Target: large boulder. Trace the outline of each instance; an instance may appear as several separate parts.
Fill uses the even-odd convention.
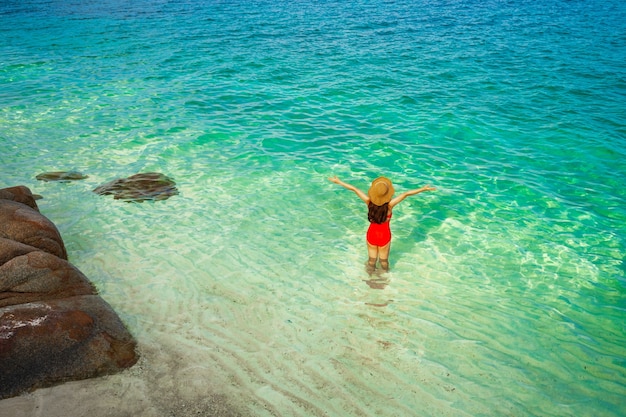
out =
[[[64,259],[68,259],[65,247],[59,232],[54,224],[37,210],[24,204],[14,201],[0,199],[0,237],[13,240],[34,247]]]
[[[137,360],[136,343],[114,311],[98,294],[91,282],[76,268],[68,262],[64,244],[56,227],[39,212],[30,192],[26,187],[14,187],[0,191],[0,399],[70,380],[82,379],[116,372],[133,365]]]
[[[0,308],[0,361],[2,368],[0,375],[0,399],[18,395],[23,392],[72,380],[83,379],[116,372],[133,365],[137,359],[134,341],[118,317],[107,303],[97,295],[85,295],[40,302],[36,302]]]
[[[80,271],[67,261],[51,254],[36,249],[8,239],[0,238],[0,247],[5,250],[0,252],[0,260],[10,258],[0,266],[0,307],[45,300],[63,298],[78,295],[96,294],[96,290],[92,284]]]
[[[36,196],[32,194],[31,190],[25,186],[16,186],[12,187],[0,189],[0,200],[4,199],[5,200],[15,201],[26,205],[38,211],[39,211],[38,207],[36,203]]]

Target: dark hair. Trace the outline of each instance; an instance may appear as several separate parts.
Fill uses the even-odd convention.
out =
[[[388,207],[388,203],[384,203],[383,205],[379,206],[369,201],[368,208],[368,219],[370,222],[379,224],[384,223],[387,219]]]

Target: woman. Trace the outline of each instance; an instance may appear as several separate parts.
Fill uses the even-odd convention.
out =
[[[402,193],[396,197],[392,198],[395,191],[391,182],[388,178],[380,177],[374,180],[366,194],[357,188],[340,180],[338,177],[330,177],[330,181],[356,193],[368,206],[368,218],[370,225],[367,232],[366,239],[368,251],[368,266],[371,271],[376,267],[377,260],[379,260],[382,269],[388,270],[389,266],[389,253],[390,249],[391,233],[389,225],[392,214],[392,209],[407,197],[427,191],[433,191],[437,189],[429,185]]]

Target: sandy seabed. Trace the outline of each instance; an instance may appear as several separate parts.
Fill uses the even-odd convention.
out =
[[[85,380],[69,382],[0,401],[0,417],[57,417],[79,416],[102,417],[113,416],[117,417],[130,416],[144,417],[185,416],[243,417],[248,415],[244,408],[236,406],[226,395],[219,392],[219,387],[215,385],[210,366],[185,366],[185,359],[177,353],[162,350],[142,349],[140,361],[131,368],[118,374]]]

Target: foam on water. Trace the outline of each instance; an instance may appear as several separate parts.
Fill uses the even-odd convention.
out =
[[[40,210],[59,226],[72,262],[95,283],[139,340],[141,362],[123,374],[50,388],[0,403],[0,415],[97,415],[180,416],[236,411],[243,415],[468,416],[624,416],[626,308],[624,253],[626,182],[624,5],[616,1],[469,4],[410,1],[389,3],[374,0],[343,3],[207,2],[79,2],[71,5],[34,1],[0,5],[0,138],[0,186],[25,184],[44,197]],[[365,189],[373,177],[388,174],[399,192],[431,182],[439,191],[413,196],[394,210],[391,272],[370,276],[365,272],[365,208],[355,195],[326,181],[332,174]],[[175,178],[181,194],[162,202],[131,204],[92,194],[93,188],[111,179],[154,170]],[[86,180],[69,183],[38,183],[33,177],[42,171],[76,170],[90,175]]]

